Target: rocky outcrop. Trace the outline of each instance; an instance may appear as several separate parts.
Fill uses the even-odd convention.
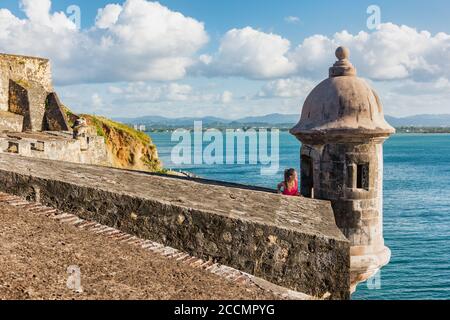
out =
[[[104,137],[111,163],[114,167],[126,169],[149,171],[153,172],[161,170],[161,164],[159,160],[156,147],[152,142],[150,137],[146,134],[135,130],[127,126],[102,117],[87,115],[83,115],[86,119],[89,126],[91,126],[96,130],[97,134]]]
[[[112,166],[117,168],[153,172],[162,172],[162,165],[158,157],[157,148],[152,142],[150,137],[145,133],[137,131],[130,127],[103,117],[83,114],[84,115],[77,115],[73,113],[66,107],[64,107],[66,113],[70,124],[73,125],[77,118],[82,117],[86,119],[88,125],[93,132],[105,139],[109,160]]]

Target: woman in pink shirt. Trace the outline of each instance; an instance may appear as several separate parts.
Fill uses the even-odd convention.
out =
[[[297,173],[295,169],[286,169],[284,173],[284,181],[278,184],[277,188],[279,193],[282,193],[283,195],[290,196],[299,196],[298,185],[298,178]]]

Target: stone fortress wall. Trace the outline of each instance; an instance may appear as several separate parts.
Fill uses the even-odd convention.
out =
[[[73,214],[90,221],[94,221],[140,238],[153,241],[182,251],[202,260],[221,264],[264,279],[276,285],[309,295],[316,298],[345,299],[350,298],[350,250],[349,243],[335,223],[330,202],[297,197],[287,197],[274,193],[226,183],[181,178],[95,166],[14,156],[9,154],[0,154],[0,191],[15,195]]]
[[[45,91],[49,92],[53,91],[52,83],[51,68],[49,60],[41,58],[15,55],[3,54],[0,53],[0,111],[8,111],[9,89],[9,82],[11,80],[19,84],[42,87]]]
[[[53,90],[50,60],[41,58],[4,54],[0,54],[0,152],[12,153],[24,156],[89,164],[110,165],[104,140],[94,132],[87,133],[79,137],[74,136],[63,107],[57,95]]]
[[[63,132],[38,132],[36,133],[7,133],[0,137],[0,148],[1,152],[15,154],[27,157],[71,162],[96,165],[109,165],[108,155],[107,154],[103,137],[93,136],[89,138],[89,144],[87,147],[81,140],[73,138],[71,133]]]

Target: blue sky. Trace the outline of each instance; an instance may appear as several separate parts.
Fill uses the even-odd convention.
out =
[[[348,45],[352,51],[352,61],[359,70],[359,75],[367,79],[380,94],[388,114],[400,116],[422,113],[450,113],[450,48],[449,1],[349,1],[249,0],[245,1],[179,0],[160,1],[160,6],[145,0],[111,1],[52,0],[1,0],[0,25],[6,34],[0,37],[0,51],[49,57],[52,61],[55,85],[63,101],[77,112],[87,112],[115,116],[161,115],[173,117],[212,115],[231,118],[276,112],[285,113],[298,113],[309,90],[326,77],[328,68],[334,63],[333,49],[340,44]],[[381,26],[375,30],[367,27],[367,7],[377,5],[381,11]],[[65,10],[72,5],[79,6],[81,14],[81,30],[74,30],[72,13]]]
[[[195,18],[204,22],[211,34],[223,35],[229,29],[250,26],[267,30],[272,30],[284,35],[293,41],[299,41],[304,37],[318,33],[329,35],[342,30],[357,32],[365,28],[367,16],[366,10],[369,5],[375,4],[382,8],[382,16],[384,21],[393,22],[397,24],[403,24],[436,33],[441,31],[450,32],[450,26],[448,22],[450,9],[450,2],[446,0],[394,0],[374,0],[344,0],[340,1],[326,0],[315,1],[303,0],[224,0],[220,1],[206,0],[167,0],[159,2],[173,10]],[[125,1],[115,0],[53,0],[52,5],[53,11],[65,11],[70,5],[77,4],[82,10],[82,26],[86,29],[94,24],[98,9],[110,3],[121,3]],[[2,0],[1,7],[9,9],[18,16],[24,17],[24,13],[19,10],[19,0]],[[299,26],[293,26],[285,23],[284,18],[290,16],[297,16],[303,21]]]

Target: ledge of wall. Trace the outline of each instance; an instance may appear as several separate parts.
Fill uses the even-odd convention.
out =
[[[5,133],[0,133],[0,153],[12,153],[26,157],[52,160],[73,162],[81,164],[110,165],[107,154],[107,151],[103,137],[95,136],[91,136],[84,139],[84,141],[73,138],[72,133],[68,132],[7,132]],[[14,147],[10,150],[11,143]],[[86,142],[88,138],[90,143]],[[2,112],[0,110],[0,117]]]
[[[137,236],[174,247],[206,260],[210,259],[265,279],[284,287],[318,297],[330,294],[332,299],[348,299],[350,290],[350,260],[349,243],[336,226],[331,206],[328,202],[292,197],[285,197],[277,194],[198,180],[194,181],[138,172],[30,158],[7,154],[0,154],[0,191],[21,196],[119,229]]]

